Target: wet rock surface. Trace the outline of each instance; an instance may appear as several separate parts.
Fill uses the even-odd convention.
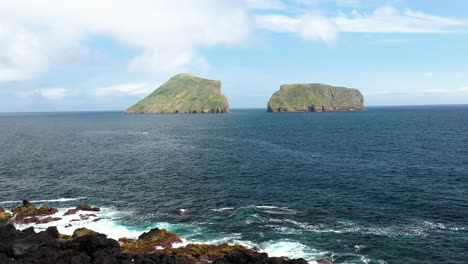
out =
[[[32,227],[22,231],[18,230],[11,224],[0,226],[0,263],[4,264],[17,263],[27,264],[31,263],[84,264],[88,263],[99,264],[128,264],[132,263],[143,264],[177,264],[206,263],[210,262],[218,264],[307,264],[304,259],[270,258],[266,253],[258,253],[251,250],[239,250],[238,245],[231,246],[224,244],[218,246],[208,245],[189,245],[179,250],[187,250],[193,253],[197,250],[200,255],[193,254],[190,258],[173,252],[169,253],[132,254],[124,253],[118,242],[103,235],[89,230],[75,230],[83,234],[73,237],[60,235],[55,226],[44,231],[36,233]],[[213,248],[223,249],[215,253],[212,258],[208,259],[201,257],[209,255]]]

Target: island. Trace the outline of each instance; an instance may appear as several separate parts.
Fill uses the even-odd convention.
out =
[[[362,110],[363,108],[364,98],[360,91],[352,88],[338,87],[322,84],[285,84],[280,86],[280,90],[275,92],[270,99],[268,103],[268,112],[312,112],[335,111],[345,111]]]
[[[175,75],[149,95],[137,103],[126,110],[125,113],[130,114],[164,114],[187,113],[193,114],[196,113],[225,113],[229,112],[229,108],[227,99],[221,92],[221,82],[217,80],[210,80],[201,78],[187,73]]]

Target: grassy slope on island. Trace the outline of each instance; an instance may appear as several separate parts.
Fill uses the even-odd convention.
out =
[[[151,94],[125,111],[128,113],[200,113],[203,111],[222,112],[228,112],[228,106],[227,98],[220,91],[221,85],[220,81],[204,79],[188,74],[178,74],[170,79]]]
[[[289,109],[291,112],[296,110],[301,111],[312,105],[346,108],[362,108],[363,104],[363,97],[359,90],[350,88],[337,87],[321,84],[286,84],[281,86],[280,90],[273,94],[268,103],[269,110],[275,111],[278,109]]]

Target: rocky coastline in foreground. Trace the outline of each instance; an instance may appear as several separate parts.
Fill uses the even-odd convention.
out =
[[[140,235],[137,239],[123,238],[116,240],[109,238],[105,235],[86,228],[75,229],[72,235],[60,234],[56,227],[52,223],[62,218],[56,216],[58,209],[43,205],[38,208],[25,199],[22,205],[15,207],[9,212],[0,206],[0,263],[20,263],[24,264],[35,263],[68,263],[72,264],[99,263],[108,264],[106,263],[177,264],[204,263],[223,264],[308,264],[305,259],[291,259],[284,257],[270,257],[256,248],[249,248],[238,244],[232,245],[224,243],[219,245],[203,244],[189,244],[182,246],[174,246],[183,241],[178,235],[163,229],[154,228]],[[96,216],[91,212],[98,212],[100,208],[87,205],[80,205],[65,212],[63,216],[76,214],[80,218]],[[36,232],[32,226],[23,230],[18,230],[14,225],[29,224],[43,224],[45,223],[52,224],[44,231]],[[321,259],[312,262],[319,264],[331,264],[329,260]],[[100,221],[98,217],[92,221]]]

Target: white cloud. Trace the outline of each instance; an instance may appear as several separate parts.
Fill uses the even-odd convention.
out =
[[[49,89],[44,89],[40,91],[41,95],[45,98],[51,100],[59,100],[63,98],[67,95],[68,91],[67,89],[61,88],[47,88]]]
[[[45,88],[26,91],[22,91],[16,92],[16,95],[21,98],[38,97],[48,100],[60,100],[67,96],[69,94],[69,90],[64,88],[58,87],[52,87],[50,88]]]
[[[424,33],[428,34],[445,33],[453,33],[460,32],[467,29],[468,25],[467,21],[436,16],[417,11],[407,10],[401,11],[389,6],[384,6],[369,14],[362,14],[355,10],[348,14],[341,13],[337,16],[333,17],[329,17],[308,14],[296,16],[282,15],[257,15],[255,20],[258,28],[264,29],[277,32],[291,32],[296,33],[305,39],[312,40],[321,40],[329,43],[334,41],[338,32],[377,33]]]
[[[146,95],[152,92],[158,86],[147,83],[123,83],[125,84],[120,84],[109,86],[96,88],[94,92],[95,96],[109,96],[118,94],[129,95]]]
[[[244,0],[246,5],[248,9],[261,9],[265,10],[270,9],[272,10],[277,9],[283,9],[287,8],[287,4],[286,6],[281,0]]]
[[[466,22],[454,19],[430,15],[422,12],[409,10],[401,11],[389,6],[385,6],[375,10],[372,14],[362,14],[354,10],[351,15],[347,15],[343,14],[333,19],[340,31],[347,32],[374,33],[443,33],[456,32],[462,26],[467,26]]]
[[[74,1],[48,0],[41,1],[29,0],[16,0],[14,1],[2,1],[0,12],[0,81],[11,81],[31,78],[45,71],[51,66],[73,54],[86,37],[98,35],[110,38],[141,52],[138,56],[132,59],[129,64],[130,69],[145,70],[152,73],[173,72],[188,65],[201,56],[196,53],[198,48],[216,45],[231,45],[241,43],[249,33],[249,23],[244,3],[232,1],[208,0],[195,1],[189,0],[174,0],[170,1],[160,0],[117,1],[109,0],[94,1],[90,0]]]
[[[67,50],[72,50],[76,48],[74,44],[74,35],[70,33],[63,33],[58,29],[44,32],[40,31],[36,32],[31,30],[26,26],[17,23],[5,22],[0,17],[0,82],[5,81],[12,81],[28,79],[47,70],[47,66],[60,60],[58,54],[67,54]]]
[[[331,43],[335,42],[336,38],[337,32],[335,24],[323,17],[319,15],[310,15],[302,17],[298,30],[299,33],[302,38],[310,40],[321,40],[327,43]]]
[[[407,92],[395,91],[377,91],[375,92],[363,92],[365,96],[387,96],[400,95],[404,95],[408,94]]]
[[[298,4],[311,6],[312,5],[318,5],[322,3],[334,3],[338,6],[344,6],[342,7],[352,6],[356,6],[360,4],[361,2],[361,0],[293,0],[294,3]]]
[[[427,89],[429,90],[424,90],[425,93],[432,93],[441,94],[450,93],[451,91],[447,89]]]
[[[309,40],[318,40],[330,43],[334,42],[336,38],[336,27],[331,21],[323,17],[319,14],[308,14],[297,18],[295,18],[283,15],[265,15],[257,16],[256,21],[257,26],[260,28],[278,32],[294,32],[299,34],[303,38]]]
[[[464,93],[468,92],[468,87],[462,87],[464,88],[456,89],[432,89],[424,90],[424,93],[435,94],[452,94],[452,95]]]

